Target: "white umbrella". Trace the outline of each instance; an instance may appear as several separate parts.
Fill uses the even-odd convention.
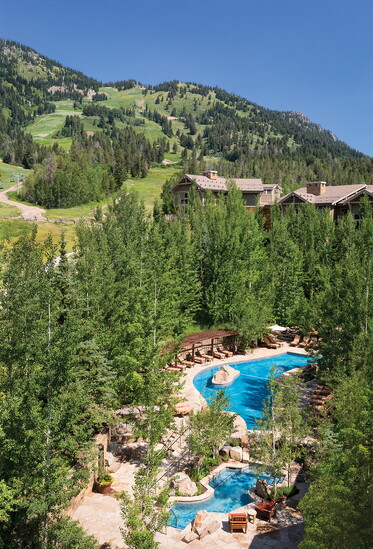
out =
[[[280,332],[287,331],[287,327],[283,327],[278,325],[274,325],[267,328],[270,329],[268,330],[275,332]]]

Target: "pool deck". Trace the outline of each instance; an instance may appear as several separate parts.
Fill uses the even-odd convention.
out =
[[[164,533],[157,533],[156,540],[160,543],[159,549],[260,549],[295,549],[297,545],[303,536],[303,520],[300,513],[287,507],[285,511],[278,511],[277,518],[273,519],[274,531],[269,533],[262,532],[259,528],[265,528],[267,523],[263,521],[257,521],[256,525],[250,524],[246,534],[240,533],[229,534],[227,518],[227,513],[213,513],[214,517],[221,522],[221,528],[201,541],[195,540],[188,544],[181,540],[191,529],[190,525],[183,531],[168,526]],[[92,493],[85,497],[72,516],[73,520],[78,520],[86,532],[94,536],[102,544],[107,543],[112,549],[121,549],[125,548],[120,530],[124,525],[120,510],[120,505],[115,495],[123,490],[131,494],[135,474],[138,468],[138,464],[127,462],[121,464],[117,472],[111,475],[115,478],[110,495],[104,495]],[[199,365],[186,369],[182,378],[183,386],[181,392],[181,397],[190,402],[194,410],[198,410],[205,406],[206,402],[193,383],[194,376],[200,372],[213,367],[256,359],[269,358],[289,352],[302,355],[308,354],[303,349],[290,347],[286,342],[280,349],[274,350],[263,348],[258,348],[245,355],[236,355],[230,358],[222,360],[216,359],[207,365]],[[243,419],[238,416],[236,427],[236,433],[246,434],[246,425]],[[253,505],[248,503],[242,510]],[[238,468],[243,466],[237,462]]]
[[[210,518],[218,521],[221,525],[219,529],[201,540],[197,539],[188,544],[183,541],[184,537],[192,531],[190,523],[183,531],[168,527],[164,533],[157,533],[155,538],[159,545],[159,549],[242,549],[295,549],[304,536],[303,518],[300,512],[285,505],[278,507],[278,511],[270,524],[266,521],[257,519],[255,524],[249,523],[246,533],[240,532],[231,534],[229,530],[228,517],[227,513],[209,513]],[[235,510],[237,512],[244,512],[255,505],[252,503]]]

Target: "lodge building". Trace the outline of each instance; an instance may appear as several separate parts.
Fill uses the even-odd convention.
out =
[[[175,205],[187,205],[189,199],[189,195],[192,185],[195,185],[198,193],[203,201],[207,190],[215,194],[228,192],[228,181],[233,181],[242,192],[243,198],[247,209],[255,209],[256,205],[263,206],[268,206],[275,203],[280,197],[282,189],[279,184],[263,184],[261,179],[241,179],[237,178],[227,179],[218,175],[216,171],[208,170],[199,175],[193,174],[186,174],[172,187],[170,192],[174,195]]]
[[[366,194],[373,206],[373,185],[362,184],[356,185],[341,185],[329,186],[323,181],[315,181],[307,183],[305,187],[300,188],[281,197],[282,187],[278,184],[263,184],[262,179],[245,179],[235,178],[227,179],[218,175],[217,171],[209,170],[198,175],[194,174],[186,174],[177,182],[173,186],[170,191],[173,195],[176,207],[188,205],[190,189],[194,185],[203,202],[206,192],[209,191],[216,195],[220,193],[228,194],[228,182],[232,180],[242,192],[243,199],[247,210],[254,210],[256,206],[261,207],[266,217],[269,218],[269,207],[276,202],[284,212],[289,205],[294,205],[296,209],[305,203],[313,204],[320,211],[325,208],[329,210],[330,214],[335,221],[350,212],[357,222],[360,218],[360,199]]]

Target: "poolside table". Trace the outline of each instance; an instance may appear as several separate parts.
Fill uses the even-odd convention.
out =
[[[249,522],[255,524],[257,513],[257,512],[254,508],[250,508],[247,510],[248,520]]]

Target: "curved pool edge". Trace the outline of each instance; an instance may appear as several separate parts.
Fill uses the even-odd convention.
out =
[[[288,352],[294,354],[303,355],[307,355],[307,353],[303,348],[295,349],[286,344],[280,349],[275,349],[257,348],[246,354],[235,355],[231,357],[223,359],[214,359],[211,363],[202,365],[194,365],[193,367],[186,369],[183,373],[183,386],[181,392],[182,398],[189,401],[196,412],[208,404],[199,391],[195,387],[193,383],[194,377],[198,374],[212,368],[226,364],[240,363],[244,362],[264,359],[274,357]]]
[[[194,367],[186,374],[193,374],[188,376],[186,381],[191,382],[194,393],[197,393],[200,402],[198,410],[209,404],[208,403],[199,390],[195,387],[194,382],[195,377],[200,374],[221,365],[228,364],[230,365],[257,361],[286,354],[290,354],[302,356],[309,356],[308,352],[303,348],[294,348],[285,342],[283,347],[275,350],[263,348],[256,348],[248,355],[237,355],[224,359],[218,359],[208,364],[200,366]],[[235,433],[236,435],[244,427],[247,432],[252,433],[258,432],[258,429],[249,429],[244,418],[239,413],[228,411],[228,413],[235,414],[242,426],[237,426]],[[305,366],[293,368],[279,375],[278,377],[290,375],[296,370],[302,371]],[[231,385],[238,379],[239,375],[229,384]],[[255,354],[258,354],[258,351],[261,356],[249,357]]]
[[[206,490],[203,494],[198,495],[194,496],[169,496],[169,503],[196,503],[205,501],[209,499],[214,496],[215,489],[208,484],[217,476],[226,469],[245,469],[256,464],[243,463],[234,461],[222,462],[219,466],[218,466],[205,477],[199,481]]]
[[[198,496],[188,496],[183,497],[179,496],[171,496],[168,501],[169,505],[169,510],[171,511],[173,505],[178,503],[187,504],[204,503],[213,497],[216,490],[208,484],[211,481],[226,469],[237,469],[235,470],[251,469],[263,463],[258,460],[254,461],[249,463],[243,463],[232,461],[222,463],[208,475],[199,482],[208,488],[209,495],[206,497],[207,492]],[[257,501],[249,494],[250,490],[249,488],[248,494],[251,501],[245,504],[234,507],[228,511],[224,512],[218,511],[209,511],[210,514],[222,515],[226,515],[230,512],[243,512],[255,507],[257,505]],[[191,531],[191,527],[193,520],[192,520],[181,528],[169,524],[168,527],[181,532],[187,532]]]

